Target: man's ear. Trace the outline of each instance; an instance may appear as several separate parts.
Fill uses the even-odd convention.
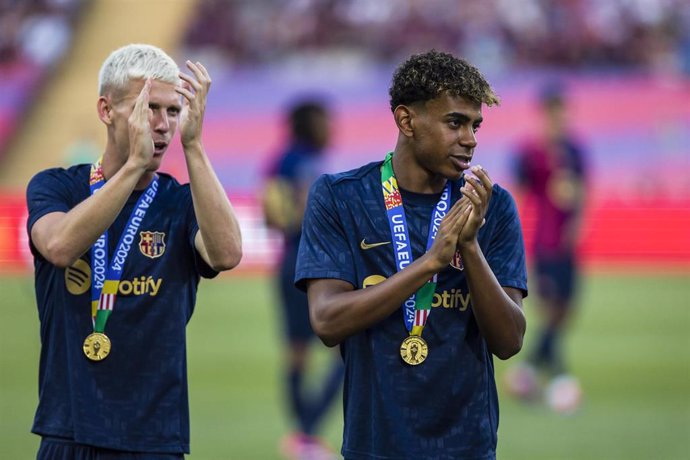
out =
[[[112,107],[110,98],[106,96],[99,96],[97,103],[97,111],[99,119],[106,125],[110,125],[112,122]]]
[[[394,113],[394,118],[397,126],[399,130],[404,136],[409,137],[413,137],[414,113],[410,107],[404,105],[400,105],[395,108]]]

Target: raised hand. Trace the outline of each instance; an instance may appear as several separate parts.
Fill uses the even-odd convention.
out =
[[[186,61],[187,68],[192,72],[193,76],[181,72],[180,77],[183,81],[183,86],[176,87],[176,91],[184,97],[179,127],[181,140],[184,147],[195,142],[200,142],[201,138],[202,127],[208,93],[211,83],[211,79],[205,67],[199,62],[193,63],[190,61]]]
[[[150,115],[149,102],[150,91],[152,84],[152,79],[147,79],[135,102],[134,108],[128,119],[129,145],[130,150],[129,155],[129,161],[132,161],[138,168],[146,168],[150,163],[153,157],[154,151],[154,146],[149,119]]]
[[[457,243],[459,247],[476,239],[479,228],[485,223],[485,217],[491,197],[493,184],[487,172],[479,165],[471,168],[471,171],[476,177],[466,175],[465,185],[461,188],[464,198],[468,199],[470,203],[470,210],[466,224],[462,226]]]
[[[442,221],[440,225],[433,244],[427,253],[438,265],[438,271],[447,266],[451,261],[455,253],[459,237],[469,218],[472,208],[470,200],[466,197],[462,197],[451,208]]]

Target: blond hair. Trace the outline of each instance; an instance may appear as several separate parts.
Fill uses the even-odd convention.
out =
[[[104,62],[99,73],[99,95],[104,95],[109,92],[126,89],[131,80],[149,78],[177,85],[180,85],[179,67],[171,57],[158,47],[145,44],[129,44],[112,52]]]

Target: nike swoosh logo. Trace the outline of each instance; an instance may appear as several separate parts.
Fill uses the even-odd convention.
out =
[[[386,245],[391,243],[392,242],[388,241],[373,243],[366,243],[364,238],[360,243],[360,247],[362,250],[366,250],[374,248],[379,246]]]

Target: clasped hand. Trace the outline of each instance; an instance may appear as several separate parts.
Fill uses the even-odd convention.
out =
[[[438,262],[440,270],[451,262],[456,250],[461,250],[463,246],[471,244],[476,240],[479,229],[485,222],[485,218],[492,192],[493,184],[487,172],[480,166],[473,166],[470,171],[476,176],[465,175],[465,185],[460,189],[463,195],[451,208],[440,224],[435,240],[429,251],[431,257]]]

